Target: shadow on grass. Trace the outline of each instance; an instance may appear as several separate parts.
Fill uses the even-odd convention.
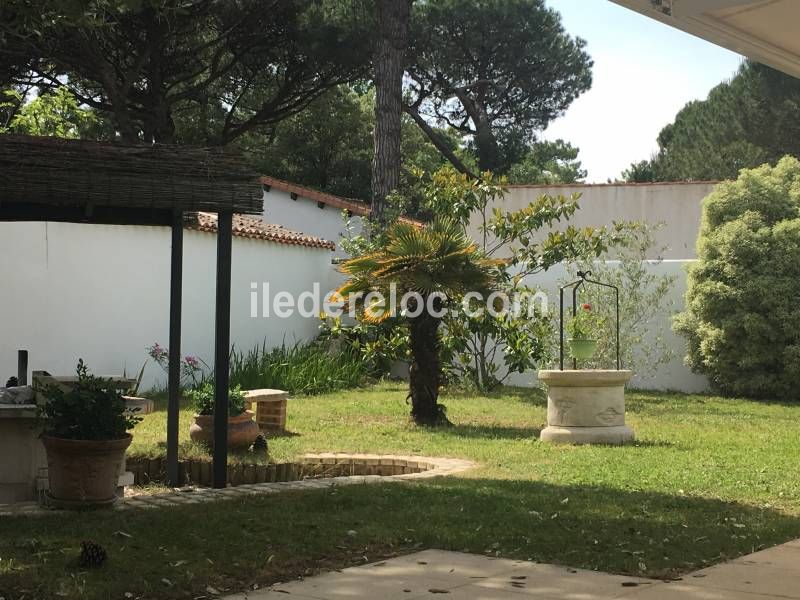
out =
[[[538,438],[541,432],[541,428],[527,427],[518,427],[491,425],[451,425],[453,426],[443,427],[436,429],[436,433],[443,433],[466,438],[493,439],[521,439]]]
[[[437,548],[540,561],[611,572],[668,578],[800,536],[800,519],[797,515],[710,498],[680,496],[591,485],[557,485],[536,481],[449,478],[408,485],[366,485],[288,492],[161,509],[58,514],[32,518],[19,517],[0,520],[0,556],[14,568],[0,574],[0,591],[8,598],[17,598],[24,588],[30,597],[56,597],[71,585],[80,586],[80,598],[122,597],[125,593],[152,598],[174,598],[177,590],[188,597],[209,585],[235,592],[257,583],[261,586],[313,574],[320,568],[340,568],[423,548]],[[108,566],[76,575],[67,568],[77,555],[81,539],[92,539],[110,550]],[[175,569],[173,558],[184,568]]]
[[[545,391],[539,388],[501,387],[494,390],[482,393],[467,389],[449,388],[439,397],[445,403],[450,399],[473,399],[479,396],[490,400],[494,398],[509,398],[539,406],[546,406],[547,402],[547,397]]]

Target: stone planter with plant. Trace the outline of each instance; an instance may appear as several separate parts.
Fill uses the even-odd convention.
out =
[[[251,446],[260,432],[259,428],[253,418],[254,413],[245,409],[246,405],[245,394],[238,385],[229,391],[229,411],[227,440],[229,449],[245,449]],[[195,410],[194,421],[189,430],[191,440],[210,447],[214,446],[214,385],[210,382],[205,382],[196,389],[187,393]]]
[[[39,411],[44,419],[41,439],[47,454],[49,486],[48,497],[54,505],[67,508],[95,507],[112,504],[116,499],[117,482],[124,460],[126,450],[133,437],[128,433],[141,419],[134,412],[127,409],[121,395],[108,380],[90,375],[84,361],[80,360],[77,366],[77,381],[68,385],[50,385],[38,390],[45,399]]]

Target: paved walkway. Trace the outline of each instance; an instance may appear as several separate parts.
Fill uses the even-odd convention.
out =
[[[285,584],[277,584],[266,590],[230,596],[226,600],[331,600],[359,598],[384,600],[429,598],[446,600],[524,600],[529,597],[550,600],[740,600],[800,599],[800,540],[689,574],[678,581],[668,582],[572,569],[546,564],[491,558],[463,553],[429,550],[369,565],[351,568]]]

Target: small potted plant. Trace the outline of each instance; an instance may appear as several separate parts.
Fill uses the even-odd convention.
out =
[[[237,385],[234,389],[229,390],[229,404],[228,429],[227,439],[229,449],[244,449],[251,446],[260,432],[257,424],[253,419],[254,413],[246,409],[245,394]],[[189,433],[192,440],[213,447],[214,441],[214,385],[207,380],[196,389],[187,393],[196,412],[194,416],[194,422],[190,427]]]
[[[47,454],[50,499],[56,506],[81,508],[108,505],[115,501],[117,485],[126,450],[133,438],[128,432],[142,419],[126,407],[121,395],[110,381],[90,375],[83,360],[79,360],[77,367],[77,380],[67,385],[50,385],[38,390],[45,399],[39,411],[44,418],[41,438]]]
[[[591,358],[597,350],[598,342],[594,336],[598,328],[599,324],[592,311],[592,306],[588,303],[584,303],[579,308],[576,314],[566,326],[571,338],[568,340],[571,356],[577,360],[587,360]]]

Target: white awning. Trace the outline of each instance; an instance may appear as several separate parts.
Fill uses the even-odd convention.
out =
[[[800,78],[800,0],[610,0],[616,3],[655,19]]]

